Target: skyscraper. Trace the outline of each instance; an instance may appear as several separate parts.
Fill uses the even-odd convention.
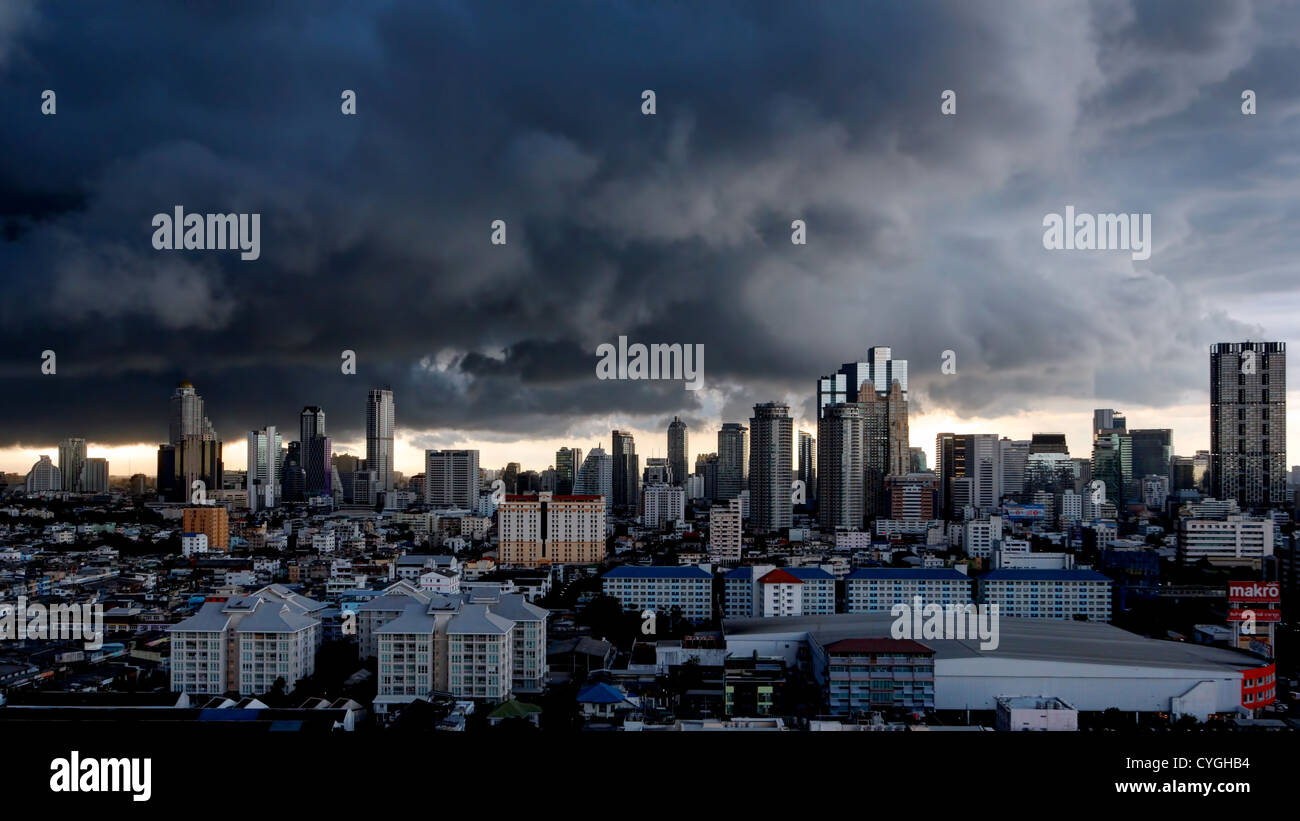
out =
[[[573,493],[577,474],[582,464],[582,450],[577,448],[561,448],[556,452],[555,461],[555,495],[567,495]]]
[[[1132,443],[1132,466],[1133,476],[1137,479],[1151,475],[1163,476],[1167,478],[1169,491],[1174,490],[1173,468],[1172,429],[1134,429],[1129,432]]]
[[[1284,342],[1219,343],[1211,346],[1210,359],[1211,427],[1210,474],[1214,497],[1223,500],[1235,500],[1242,509],[1257,509],[1282,506],[1286,499],[1286,350]]]
[[[634,437],[632,433],[612,430],[612,472],[613,506],[621,508],[635,506],[639,495],[639,480],[640,472],[638,459],[635,449]]]
[[[688,465],[688,432],[687,425],[676,416],[667,428],[667,445],[668,462],[672,473],[672,483],[680,485],[684,484],[689,474]]]
[[[385,389],[371,389],[368,394],[366,408],[366,469],[375,473],[375,482],[374,491],[379,492],[391,492],[394,487],[394,457],[395,409],[393,391]]]
[[[817,439],[805,431],[799,431],[798,438],[798,478],[804,482],[807,503],[812,503],[817,497]]]
[[[945,518],[961,518],[962,508],[968,504],[986,513],[993,511],[999,504],[1002,493],[1002,446],[997,434],[971,434],[941,433],[936,436],[936,471],[939,481],[938,487],[940,507]],[[957,493],[958,482],[969,480],[961,485],[961,493]]]
[[[717,437],[718,445],[717,498],[724,500],[737,498],[746,486],[748,451],[748,429],[740,423],[724,423]]]
[[[332,439],[326,435],[325,413],[319,406],[305,406],[300,414],[300,452],[301,466],[304,472],[304,493],[309,496],[332,493]]]
[[[866,362],[844,363],[836,373],[819,378],[817,402],[819,418],[823,408],[832,403],[865,402],[865,388],[869,385],[870,391],[878,395],[888,393],[892,384],[898,381],[903,400],[908,398],[907,360],[893,360],[890,347],[877,346],[868,349]]]
[[[159,493],[173,501],[187,501],[192,497],[195,481],[202,481],[206,490],[220,489],[222,480],[222,446],[209,419],[204,414],[204,402],[191,382],[183,381],[176,388],[169,402],[169,443],[159,448],[159,474],[157,484]]]
[[[791,493],[793,453],[792,422],[786,403],[770,402],[754,406],[754,414],[750,421],[750,448],[748,486],[750,493],[750,516],[752,525],[756,533],[773,533],[788,529],[792,523]]]
[[[246,485],[249,509],[254,512],[266,508],[274,507],[277,502],[277,494],[280,490],[280,459],[281,437],[275,426],[267,426],[259,430],[251,430],[247,435]]]
[[[479,489],[479,450],[427,450],[424,486],[424,501],[431,506],[442,507],[454,507],[473,511],[478,501]]]
[[[1001,482],[1003,494],[1019,498],[1024,491],[1027,460],[1030,454],[1031,444],[1030,440],[1012,440],[1005,437],[1000,440],[1002,477]]]
[[[718,499],[718,458],[716,453],[705,453],[697,454],[695,464],[695,473],[701,477],[702,497],[707,500]]]
[[[109,464],[106,458],[91,457],[84,460],[81,466],[81,472],[78,482],[79,490],[84,493],[107,493],[109,488]]]
[[[906,398],[899,381],[895,380],[884,392],[878,393],[865,382],[859,393],[858,403],[864,408],[864,514],[869,520],[884,515],[885,495],[884,478],[889,475],[903,475],[908,473],[910,459],[908,439],[908,420]]]
[[[609,510],[613,505],[612,457],[598,446],[589,450],[579,470],[575,480],[574,495],[602,495],[605,500],[606,509]]]
[[[1094,438],[1103,433],[1111,431],[1127,432],[1126,425],[1126,417],[1121,413],[1112,409],[1094,409],[1093,434]]]
[[[83,465],[87,457],[86,440],[82,438],[69,438],[61,442],[58,448],[58,465],[61,475],[62,491],[78,491],[82,489],[78,486],[80,479]]]
[[[838,529],[861,530],[864,524],[863,494],[864,438],[864,407],[857,403],[833,403],[822,408],[818,426],[818,516],[821,527],[829,532]]]

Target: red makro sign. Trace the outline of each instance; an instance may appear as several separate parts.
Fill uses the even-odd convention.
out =
[[[1243,602],[1280,603],[1280,583],[1274,582],[1250,581],[1252,582],[1229,582],[1228,598],[1229,602]]]

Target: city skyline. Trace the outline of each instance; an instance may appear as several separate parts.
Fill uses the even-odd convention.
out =
[[[611,446],[610,431],[619,429],[641,439],[641,457],[667,457],[667,426],[680,414],[675,414],[659,429],[626,425],[594,430],[591,438],[559,437],[548,440],[497,441],[453,438],[420,432],[404,433],[399,418],[394,442],[393,469],[408,477],[423,472],[427,450],[479,450],[481,466],[488,469],[502,468],[509,462],[518,462],[523,470],[541,471],[554,466],[555,451],[562,447]],[[992,433],[1011,439],[1028,439],[1032,433],[1063,432],[1074,456],[1091,452],[1094,411],[1109,406],[1103,402],[1090,403],[1086,413],[1057,413],[1050,418],[1070,421],[1054,428],[1041,424],[1030,414],[962,420],[936,414],[916,414],[917,402],[909,399],[909,445],[922,448],[931,467],[935,464],[934,435],[941,432]],[[70,438],[85,438],[90,455],[108,459],[114,477],[125,477],[135,473],[155,474],[158,444],[144,444],[110,447],[79,433],[66,433],[49,446],[0,449],[0,471],[25,474],[42,454],[56,458],[60,443]],[[1205,405],[1159,409],[1110,406],[1127,415],[1129,429],[1171,428],[1175,455],[1188,456],[1210,448],[1208,369]],[[210,418],[214,399],[198,386],[204,424],[210,423],[217,439],[226,443],[223,453],[223,469],[243,472],[245,449],[238,446],[247,435],[247,429],[227,438],[217,410],[217,421]],[[695,429],[694,441],[687,443],[687,464],[693,466],[696,455],[716,451],[715,438],[725,421],[747,427],[749,412],[740,420],[719,420],[713,425],[682,417],[689,430]],[[365,458],[365,436],[333,439],[333,453]],[[304,414],[308,408],[330,413],[331,430],[347,429],[351,414],[327,408],[299,405]],[[1289,424],[1287,452],[1300,454],[1300,424]],[[1180,434],[1198,416],[1204,420],[1203,439]],[[816,422],[796,416],[793,429],[816,436]],[[799,395],[793,392],[780,399],[792,408],[801,406]],[[294,430],[296,426],[273,426],[283,430]],[[807,403],[816,407],[816,393]],[[190,380],[182,380],[182,386],[194,386]],[[1300,406],[1291,401],[1290,406],[1300,413]],[[367,395],[373,388],[357,388]],[[1294,448],[1288,440],[1298,437]],[[873,341],[865,350],[883,341]],[[364,420],[364,409],[357,414]]]

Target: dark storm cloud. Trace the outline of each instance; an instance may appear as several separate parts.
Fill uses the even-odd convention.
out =
[[[1297,207],[1288,123],[1297,97],[1275,74],[1297,64],[1296,46],[1281,34],[1294,15],[1271,5],[1099,2],[1090,5],[1025,3],[790,4],[412,3],[371,10],[345,3],[13,7],[0,17],[0,202],[0,375],[0,445],[84,434],[103,442],[157,441],[165,434],[165,398],[179,378],[195,381],[225,437],[269,422],[291,427],[302,404],[324,405],[336,436],[357,439],[366,387],[392,386],[403,429],[469,431],[488,439],[561,435],[583,419],[616,418],[748,418],[752,402],[788,397],[806,414],[814,378],[882,343],[909,360],[917,404],[962,413],[1015,413],[1046,397],[1108,396],[1157,405],[1203,387],[1205,344],[1258,329],[1247,304],[1218,305],[1219,276],[1230,266],[1235,289],[1291,290],[1280,266],[1297,249],[1284,215]],[[1095,211],[1153,211],[1157,252],[1147,264],[1112,255],[1075,256],[1042,250],[1041,217],[1068,204]],[[633,341],[704,344],[706,390],[696,394],[675,383],[597,381],[595,348],[622,335]],[[179,204],[191,212],[261,212],[262,256],[152,250],[150,218]],[[1237,113],[1241,82],[1275,90],[1253,122]],[[943,350],[958,351],[959,381],[938,376]],[[939,93],[958,90],[958,117],[939,115]],[[808,246],[790,245],[790,220],[808,220]],[[39,375],[39,353],[58,351],[58,376]],[[38,114],[42,89],[58,91],[58,115]],[[509,245],[489,245],[492,220],[508,221]],[[357,117],[339,113],[342,89],[357,90]],[[642,117],[640,92],[657,91],[658,115]],[[339,373],[342,350],[358,353],[358,375]]]

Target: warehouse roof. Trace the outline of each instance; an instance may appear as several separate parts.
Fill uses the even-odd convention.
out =
[[[979,639],[935,639],[915,637],[934,650],[937,661],[983,658],[1167,668],[1228,667],[1246,669],[1264,666],[1267,662],[1246,652],[1184,642],[1150,639],[1104,623],[1000,617],[997,649],[981,649]],[[723,629],[727,639],[761,639],[765,636],[798,640],[812,639],[823,647],[844,639],[890,637],[895,617],[883,612],[877,613],[799,616],[776,619],[748,618],[724,620]]]

